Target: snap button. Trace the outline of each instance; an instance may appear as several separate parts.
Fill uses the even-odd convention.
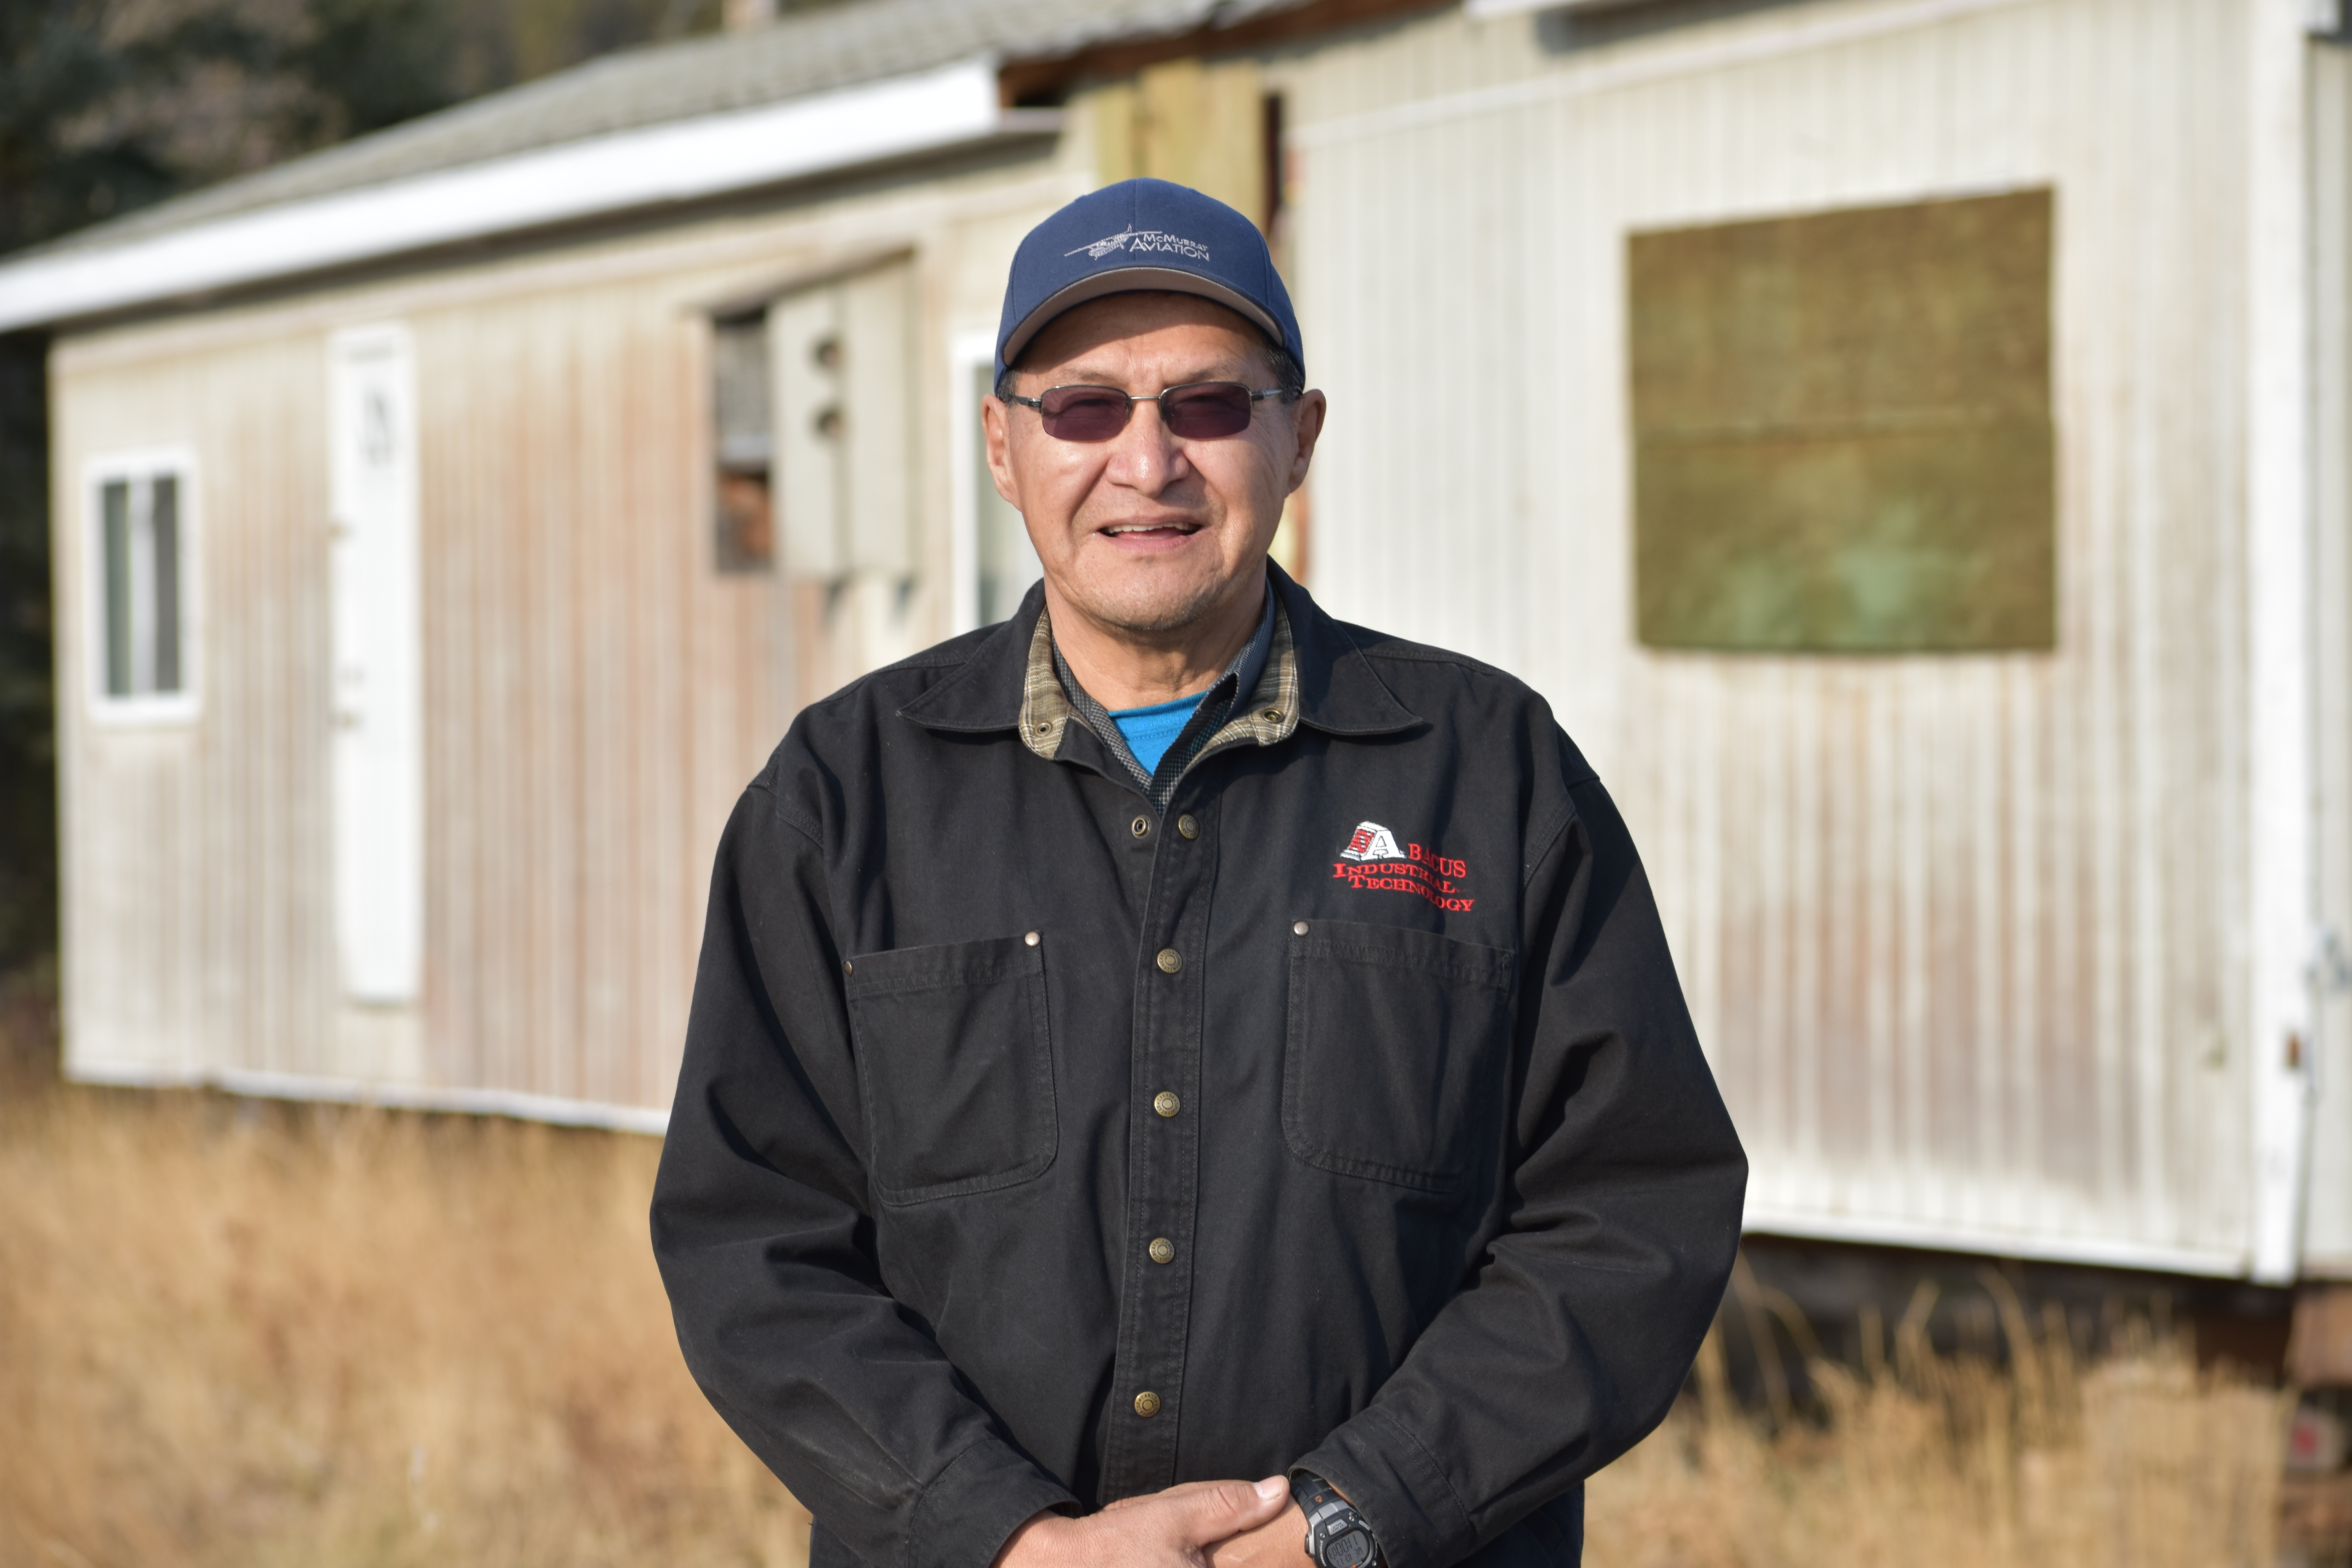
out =
[[[1302,921],[1294,923],[1293,929],[1294,934],[1302,937],[1308,934],[1308,923]]]
[[[1148,818],[1139,815],[1132,821],[1130,826],[1131,835],[1139,839],[1148,836],[1150,825]]]
[[[1190,815],[1180,816],[1177,826],[1181,837],[1189,840],[1197,838],[1200,830],[1198,821]]]
[[[1034,947],[1040,945],[1041,934],[1034,930],[1025,933],[1024,939],[1024,944],[1031,947]]]
[[[1176,1252],[1172,1241],[1165,1237],[1156,1237],[1149,1243],[1148,1253],[1153,1263],[1165,1265],[1172,1260]]]
[[[1278,709],[1269,709],[1265,711],[1264,716],[1266,721],[1278,722],[1282,718],[1282,711]]]
[[[1153,1110],[1162,1118],[1174,1118],[1181,1110],[1181,1101],[1178,1096],[1171,1091],[1161,1091],[1152,1100]]]
[[[848,961],[844,961],[843,967],[845,974],[848,974],[854,973],[854,965],[852,962]]]
[[[1157,1415],[1162,1407],[1162,1400],[1155,1392],[1146,1390],[1136,1395],[1133,1407],[1139,1416],[1148,1419]]]
[[[1156,958],[1157,966],[1162,973],[1173,975],[1181,970],[1182,963],[1181,955],[1174,948],[1166,948],[1160,951]]]

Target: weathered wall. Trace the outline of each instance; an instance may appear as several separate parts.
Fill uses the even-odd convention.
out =
[[[788,575],[716,570],[706,307],[890,247],[913,247],[916,320],[928,373],[952,332],[993,326],[1006,259],[1029,224],[1082,187],[1043,146],[1033,155],[927,180],[883,181],[754,215],[67,340],[55,355],[57,519],[66,881],[65,995],[69,1066],[88,1077],[213,1079],[292,1091],[373,1092],[488,1104],[481,1093],[546,1097],[525,1109],[646,1122],[671,1094],[713,849],[730,807],[810,688],[856,672],[795,668],[794,647],[827,647],[824,627],[796,626],[825,605]],[[414,1009],[354,1007],[341,1001],[331,920],[326,344],[335,328],[396,319],[415,340],[424,568],[426,944],[423,999]],[[96,727],[85,701],[81,467],[91,454],[177,443],[194,450],[202,512],[203,708],[186,725]],[[921,563],[948,560],[945,376],[929,374],[914,407]],[[919,571],[902,633],[920,645],[948,633],[947,584]]]
[[[1643,846],[1703,1034],[1756,1162],[1749,1219],[1758,1227],[2234,1268],[2244,1264],[2250,1159],[2242,1031],[2245,636],[2241,522],[2245,9],[2231,0],[2032,0],[2029,3],[1795,5],[1596,43],[1558,17],[1435,18],[1269,69],[1291,100],[1296,272],[1314,378],[1333,394],[1332,425],[1318,465],[1316,587],[1339,612],[1494,659],[1545,690],[1613,789]],[[2044,185],[2055,190],[2053,408],[2057,433],[2058,599],[2054,652],[1846,658],[1665,653],[1639,647],[1633,622],[1623,262],[1632,231]]]

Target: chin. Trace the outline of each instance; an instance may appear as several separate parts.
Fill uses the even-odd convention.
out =
[[[1069,595],[1081,610],[1098,623],[1136,634],[1162,634],[1190,626],[1211,612],[1227,584],[1216,581],[1189,584],[1147,583],[1076,584],[1078,591]]]

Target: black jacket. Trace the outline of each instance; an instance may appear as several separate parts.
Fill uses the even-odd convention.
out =
[[[983,1568],[1024,1518],[1200,1479],[1312,1469],[1355,1500],[1395,1568],[1574,1562],[1583,1480],[1655,1425],[1675,1397],[1720,1295],[1737,1245],[1746,1163],[1693,1032],[1641,865],[1612,802],[1538,696],[1490,667],[1332,621],[1277,571],[1295,708],[1255,742],[1203,750],[1160,816],[1091,730],[1068,722],[1048,759],[1018,734],[1040,593],[1013,618],[856,682],[803,712],[735,811],[719,853],[683,1066],[652,1210],[654,1243],[688,1364],[714,1405],[815,1516],[817,1559],[896,1568]]]

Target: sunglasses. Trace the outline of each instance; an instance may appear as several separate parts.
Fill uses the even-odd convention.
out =
[[[1254,391],[1239,382],[1204,382],[1172,386],[1151,397],[1131,396],[1116,388],[1097,385],[1066,385],[1050,388],[1036,398],[1007,395],[1004,401],[1038,409],[1046,434],[1063,441],[1098,443],[1117,437],[1129,423],[1135,403],[1151,400],[1159,405],[1161,421],[1171,437],[1188,440],[1221,439],[1238,435],[1250,425],[1255,402],[1270,397],[1296,398],[1298,393],[1286,389]]]

